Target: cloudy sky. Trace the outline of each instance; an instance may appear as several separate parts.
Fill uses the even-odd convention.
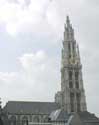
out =
[[[83,72],[84,84],[86,92],[87,106],[89,111],[98,115],[99,115],[99,55],[99,27],[98,29],[99,21],[99,1],[97,0],[53,0],[0,0],[0,96],[2,99],[3,105],[9,100],[44,101],[54,101],[54,95],[60,88],[60,79],[61,53],[64,25],[66,19],[66,15],[69,15],[72,23],[75,30],[75,37],[80,47],[80,50],[83,67]]]

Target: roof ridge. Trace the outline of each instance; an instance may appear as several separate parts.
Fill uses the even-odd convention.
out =
[[[57,103],[55,102],[49,102],[45,101],[47,102],[43,101],[8,101],[7,103],[11,103],[12,102],[12,103],[16,102],[23,103]]]

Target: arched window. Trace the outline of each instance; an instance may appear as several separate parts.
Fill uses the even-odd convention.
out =
[[[28,125],[28,120],[27,116],[24,116],[22,119],[22,125]]]
[[[72,71],[69,71],[69,80],[73,80],[72,79],[73,74]]]
[[[3,125],[3,122],[0,116],[0,125]]]
[[[79,93],[76,94],[77,102],[77,111],[80,112],[80,98],[81,100],[80,96],[81,97]]]
[[[47,116],[45,116],[44,121],[45,122],[47,123],[49,121],[49,117]]]
[[[75,80],[79,80],[79,72],[77,70],[75,73]]]
[[[72,45],[73,51],[73,55],[75,52],[75,43],[73,43]]]
[[[10,119],[10,125],[16,125],[16,116],[11,116]]]
[[[71,58],[71,45],[72,44],[68,43],[68,48],[69,54],[69,58]]]
[[[35,116],[33,120],[33,122],[37,123],[37,122],[41,121],[39,119],[39,116]]]
[[[75,86],[78,90],[79,88],[79,82],[77,80],[75,83]]]
[[[73,88],[73,82],[71,81],[69,81],[69,88]]]
[[[74,93],[70,93],[70,102],[71,108],[71,112],[74,112]]]

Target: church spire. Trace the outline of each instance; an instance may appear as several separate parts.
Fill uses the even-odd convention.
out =
[[[74,31],[70,22],[69,16],[67,16],[66,20],[65,29],[64,36],[64,40],[68,40],[69,41],[74,40]]]
[[[65,27],[64,36],[62,52],[62,58],[61,75],[61,91],[57,94],[56,98],[56,102],[60,101],[59,102],[62,108],[68,112],[68,113],[73,112],[87,111],[86,102],[85,94],[83,86],[82,71],[82,67],[80,59],[79,48],[77,44],[75,39],[74,38],[74,31],[70,22],[69,16],[67,16],[66,24]]]
[[[69,16],[67,16],[66,21],[67,26],[69,29],[70,25],[70,21]]]

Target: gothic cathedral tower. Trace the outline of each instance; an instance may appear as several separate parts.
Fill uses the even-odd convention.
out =
[[[71,24],[70,23],[69,17],[67,15],[67,19],[65,27],[64,36],[63,44],[62,55],[61,73],[61,91],[56,94],[55,99],[56,102],[60,103],[61,107],[62,108],[68,112],[68,113],[73,112],[77,112],[86,111],[87,109],[86,104],[85,93],[83,85],[82,72],[82,67],[80,59],[79,48],[75,40],[74,35],[74,31]]]

